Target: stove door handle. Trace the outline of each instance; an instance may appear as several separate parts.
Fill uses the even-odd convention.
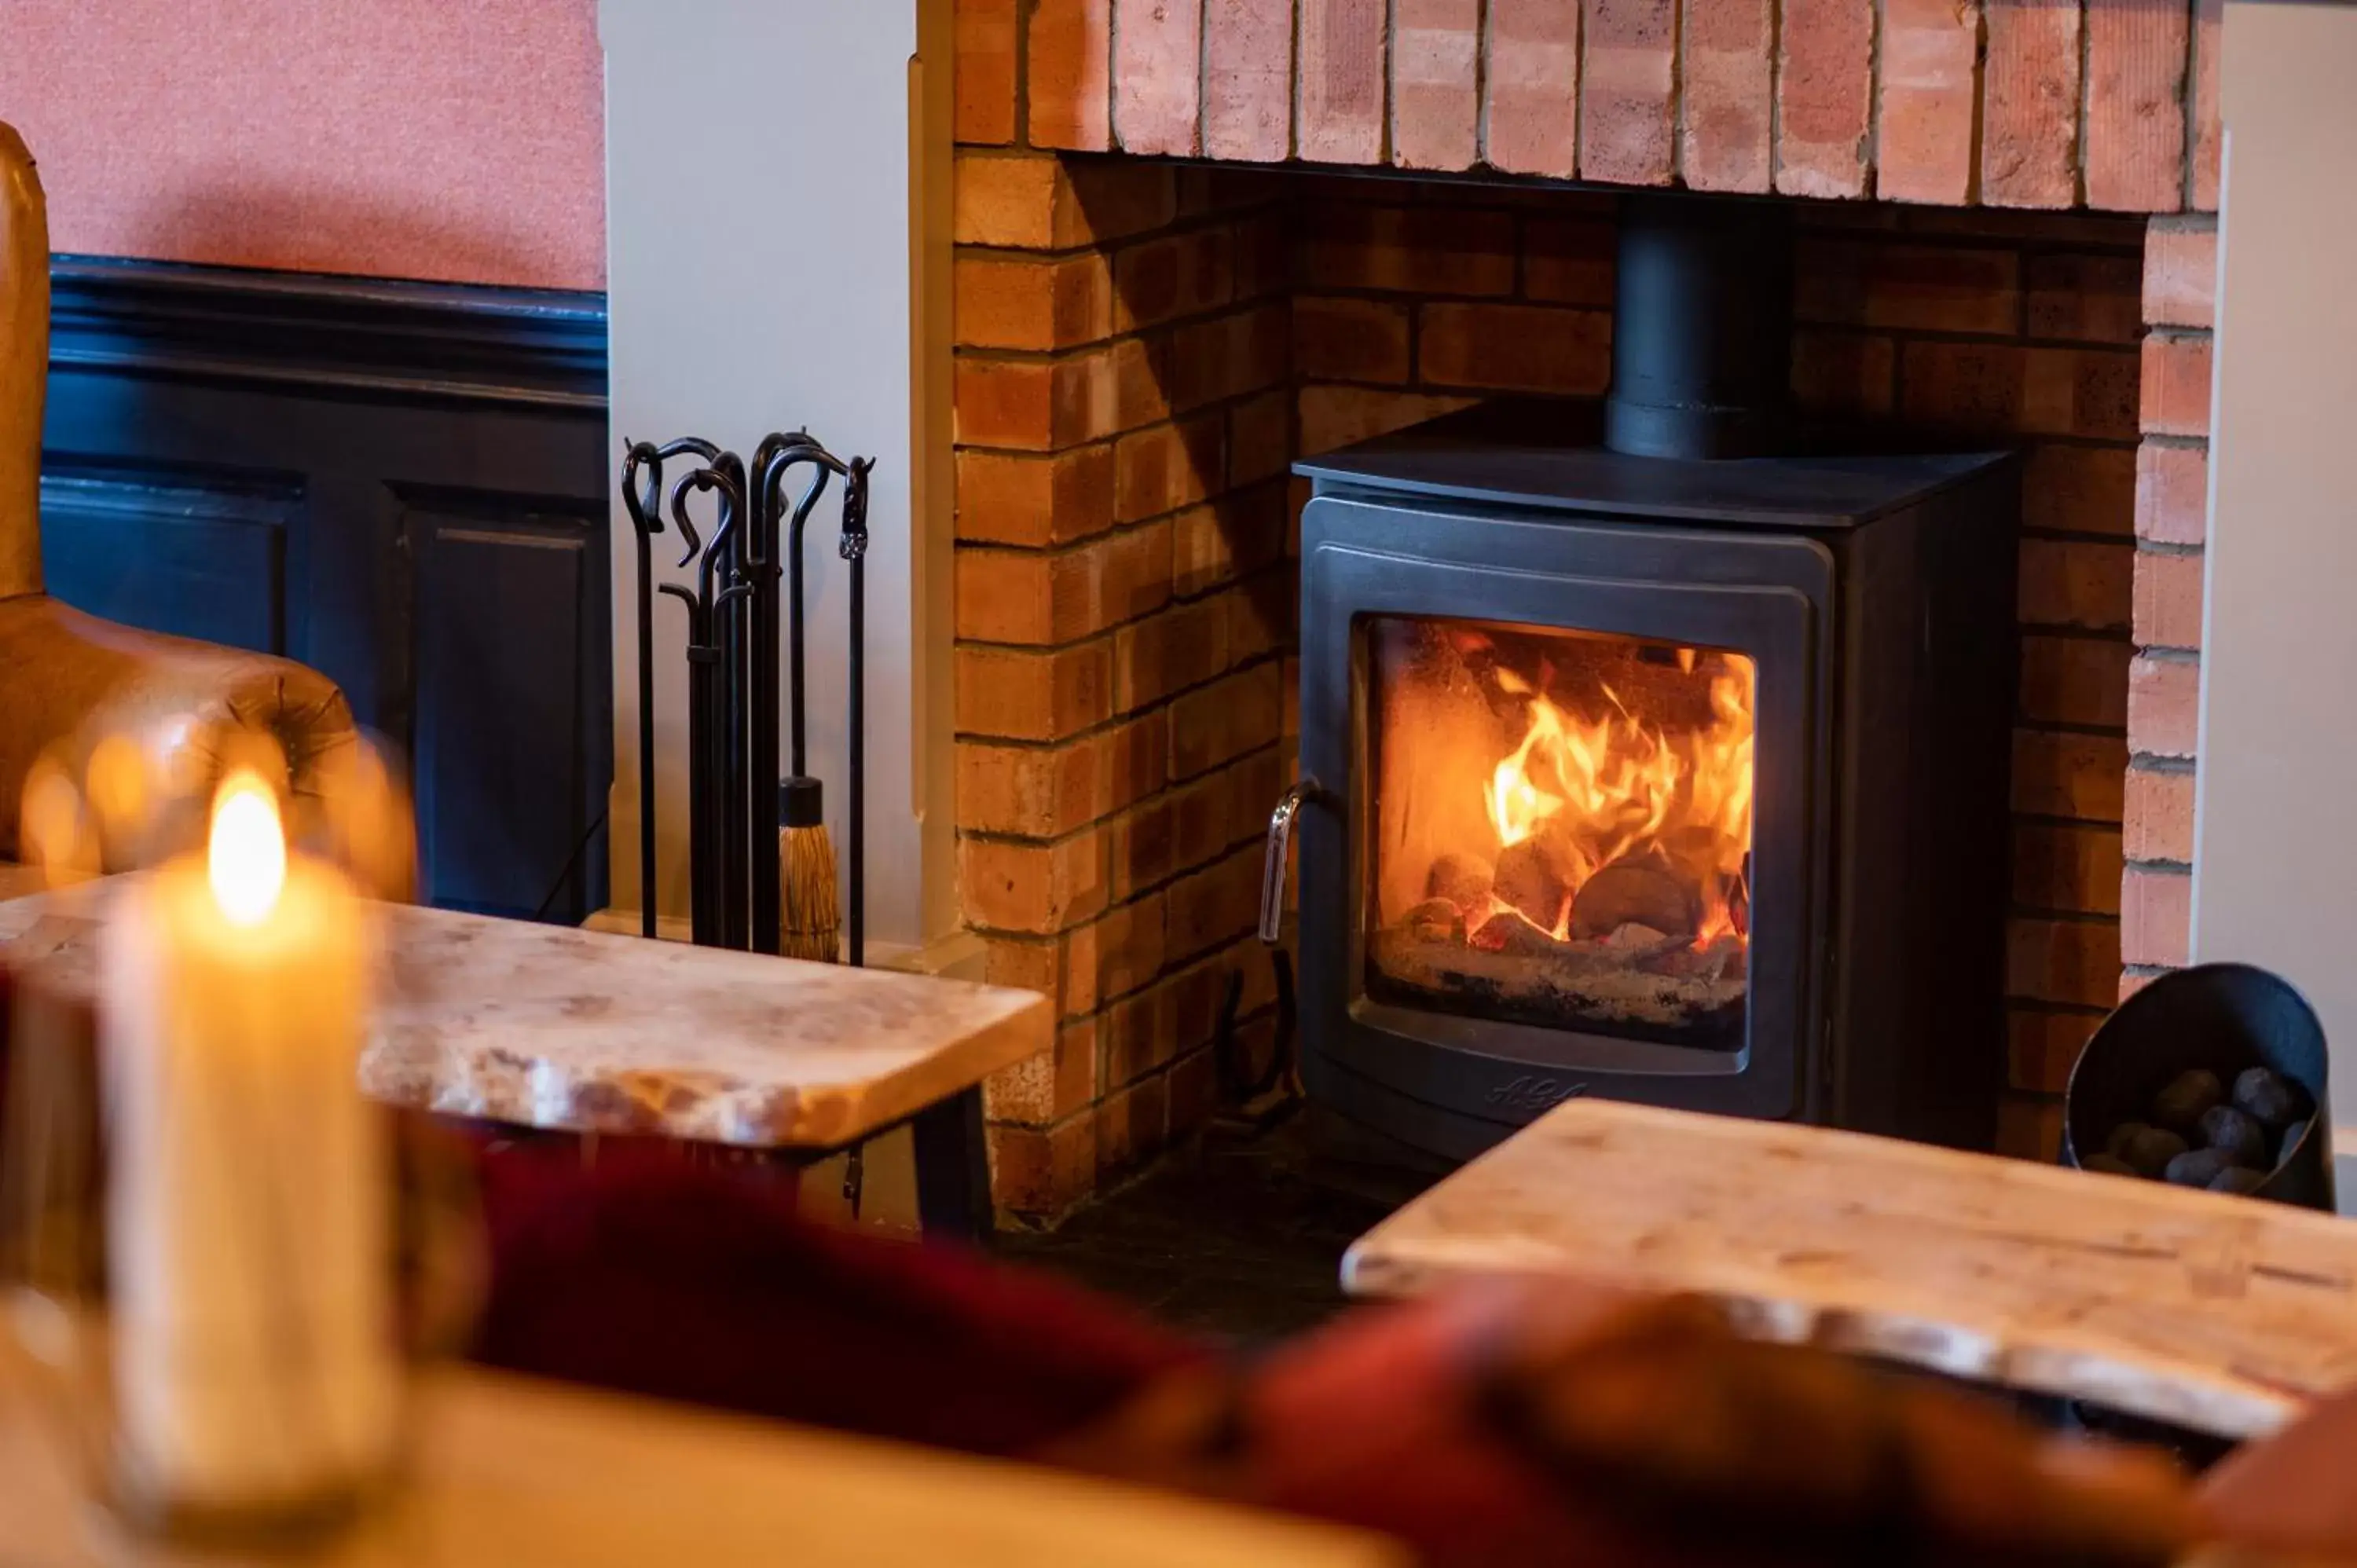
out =
[[[1267,833],[1258,936],[1265,944],[1275,946],[1280,942],[1291,839],[1295,822],[1302,807],[1311,801],[1329,802],[1332,798],[1313,777],[1305,776],[1286,789],[1272,811]]]

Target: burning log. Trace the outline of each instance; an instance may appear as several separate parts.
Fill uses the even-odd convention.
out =
[[[1492,917],[1471,935],[1471,946],[1483,951],[1526,959],[1549,959],[1564,949],[1549,933],[1515,913],[1502,912]]]
[[[1747,952],[1742,940],[1730,934],[1722,935],[1702,947],[1681,943],[1645,961],[1642,966],[1647,972],[1670,977],[1712,983],[1723,980],[1743,981],[1748,972]]]
[[[1572,931],[1577,938],[1608,938],[1625,926],[1642,926],[1671,939],[1690,941],[1700,929],[1701,911],[1699,892],[1661,859],[1652,856],[1619,860],[1604,866],[1580,886],[1573,902]]]
[[[1466,917],[1458,904],[1444,896],[1426,900],[1411,908],[1403,920],[1403,929],[1420,940],[1459,944],[1467,940]]]
[[[1569,849],[1548,834],[1538,834],[1511,845],[1500,856],[1491,892],[1544,931],[1553,931],[1562,920],[1566,906],[1571,902],[1580,869],[1577,857]]]
[[[1438,855],[1427,875],[1425,892],[1428,899],[1447,899],[1467,914],[1487,907],[1496,873],[1489,862],[1469,853],[1451,852]]]

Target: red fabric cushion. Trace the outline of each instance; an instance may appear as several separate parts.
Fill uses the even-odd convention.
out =
[[[766,1185],[760,1170],[696,1167],[662,1152],[601,1153],[594,1170],[560,1150],[520,1148],[486,1156],[481,1170],[493,1264],[478,1357],[511,1369],[982,1454],[1023,1452],[1109,1411],[1161,1374],[1209,1362],[1208,1348],[1051,1279],[1003,1268],[962,1249],[914,1246],[813,1225],[795,1217],[790,1184]]]
[[[2357,1559],[2357,1391],[2321,1402],[2280,1434],[2240,1447],[2204,1476],[2201,1496],[2203,1508],[2221,1537],[2294,1554]]]

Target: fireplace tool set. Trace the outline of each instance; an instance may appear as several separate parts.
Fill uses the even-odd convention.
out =
[[[864,571],[870,458],[839,459],[806,432],[765,436],[750,463],[701,437],[629,445],[620,478],[636,539],[642,933],[656,936],[657,858],[653,678],[654,608],[658,595],[677,598],[685,608],[689,696],[689,838],[693,941],[701,945],[859,964],[864,961]],[[808,770],[804,540],[807,523],[834,480],[842,480],[838,553],[848,568],[846,888],[838,903],[834,858],[823,824],[822,782]],[[665,509],[683,549],[676,566],[694,567],[693,585],[654,581],[654,537],[666,532]],[[781,771],[779,692],[781,633],[786,657],[786,755]],[[706,491],[714,497],[708,539],[690,514],[690,499]],[[685,456],[695,464],[665,484],[665,464]],[[774,807],[775,842],[764,831]]]

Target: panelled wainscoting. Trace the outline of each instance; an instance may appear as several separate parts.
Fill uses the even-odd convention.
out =
[[[412,761],[425,892],[438,905],[577,922],[605,902],[604,811],[611,754],[605,305],[602,296],[61,258],[53,266],[54,330],[42,483],[45,565],[52,593],[85,609],[139,626],[282,654],[316,666],[344,687],[361,721]]]

